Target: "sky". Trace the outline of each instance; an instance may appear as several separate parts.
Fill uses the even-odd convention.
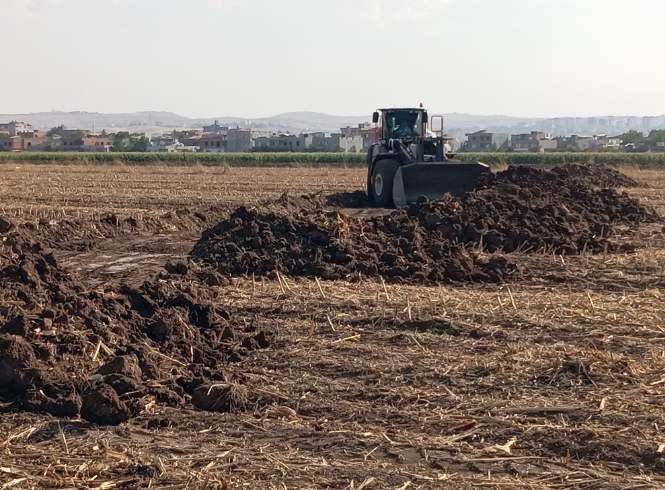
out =
[[[656,115],[665,114],[665,74],[663,28],[665,0],[369,0],[0,0],[0,36],[4,45],[0,74],[0,114],[19,114],[54,110],[99,112],[170,111],[189,117],[239,116],[256,118],[294,111],[312,111],[340,115],[368,115],[377,107],[412,106],[422,103],[431,110],[444,113],[497,114],[526,117],[617,115]]]

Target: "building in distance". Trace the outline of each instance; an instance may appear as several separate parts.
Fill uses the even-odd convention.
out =
[[[476,132],[466,134],[467,138],[464,148],[465,151],[476,152],[483,152],[504,151],[510,148],[510,137],[508,134],[498,133],[492,133],[485,130],[481,130]]]

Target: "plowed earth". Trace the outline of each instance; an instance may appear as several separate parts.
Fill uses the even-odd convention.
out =
[[[5,198],[5,214],[0,221],[0,391],[0,483],[16,488],[360,488],[485,488],[527,485],[532,488],[657,488],[665,479],[662,395],[662,342],[663,238],[664,176],[635,173],[639,183],[617,172],[593,166],[567,166],[548,171],[512,168],[479,182],[476,191],[391,211],[365,209],[357,187],[364,177],[357,170],[264,170],[295,185],[259,195],[247,186],[251,202],[197,200],[195,189],[188,206],[166,199],[183,200],[183,182],[197,182],[173,168],[174,182],[162,182],[162,204],[149,200],[133,208],[116,195],[116,204],[71,218],[54,194],[40,201],[53,203],[35,216],[25,216],[34,193],[25,193],[25,203]],[[207,188],[251,181],[244,168],[207,173]],[[329,191],[300,197],[308,179],[331,181]],[[88,169],[110,182],[107,166]],[[30,179],[46,170],[28,168]],[[67,174],[66,166],[47,170]]]
[[[351,217],[342,212],[323,209],[331,200],[313,198],[297,200],[283,199],[262,209],[242,207],[203,235],[191,253],[194,258],[224,274],[241,274],[313,276],[331,280],[383,276],[390,282],[432,284],[456,281],[501,282],[511,277],[518,267],[501,255],[482,260],[476,252],[526,252],[574,255],[584,252],[616,251],[617,245],[609,240],[620,225],[635,227],[641,223],[659,221],[658,215],[627,195],[612,189],[596,189],[589,186],[596,183],[590,170],[579,165],[569,165],[550,172],[527,167],[513,168],[480,181],[476,191],[457,196],[446,196],[440,201],[423,201],[387,215],[368,219]],[[613,179],[623,184],[633,183],[621,174]],[[612,180],[610,174],[599,180],[604,184]],[[630,250],[634,245],[624,244],[624,250]]]

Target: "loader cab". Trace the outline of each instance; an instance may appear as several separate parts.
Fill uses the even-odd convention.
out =
[[[373,119],[374,123],[380,123],[380,139],[385,141],[393,139],[411,139],[416,140],[425,136],[427,120],[428,120],[426,109],[382,109],[374,113]]]

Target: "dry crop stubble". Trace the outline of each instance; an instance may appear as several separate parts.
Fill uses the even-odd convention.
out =
[[[255,351],[240,365],[227,368],[244,376],[254,404],[246,412],[219,415],[152,405],[142,415],[118,429],[96,428],[82,421],[23,414],[3,414],[0,423],[0,484],[13,488],[220,488],[449,489],[472,488],[588,489],[661,488],[665,483],[662,452],[665,448],[663,394],[665,363],[665,319],[661,310],[665,285],[662,266],[665,250],[661,226],[649,225],[618,238],[643,242],[647,246],[633,254],[517,255],[523,271],[520,279],[508,284],[430,287],[389,285],[377,279],[351,283],[281,277],[273,282],[259,277],[235,278],[230,286],[215,288],[218,303],[243,311],[248,324],[256,316],[266,319],[278,332],[277,342],[269,349]],[[93,182],[117,181],[110,192],[96,186],[97,199],[79,208],[82,213],[102,213],[107,207],[122,213],[158,214],[188,201],[227,199],[233,204],[279,195],[285,186],[298,195],[320,185],[327,192],[361,189],[364,174],[356,170],[302,169],[231,169],[227,174],[188,169],[172,174],[139,169],[134,180],[105,169],[100,176],[76,167],[70,175],[62,168],[60,176],[75,196]],[[67,190],[46,184],[40,170],[27,170],[10,182],[31,182],[47,203],[35,210],[37,196],[13,194],[12,209],[35,215],[61,207]],[[650,186],[629,190],[661,211],[665,208],[665,173],[649,172],[640,179]],[[209,199],[199,188],[203,179],[218,195]]]
[[[12,438],[5,464],[18,476],[31,474],[32,482],[53,482],[63,467],[72,464],[70,484],[82,484],[96,475],[97,484],[140,483],[139,469],[161,486],[223,481],[235,488],[244,482],[262,488],[348,488],[373,478],[377,488],[398,488],[406,483],[421,488],[462,488],[522,485],[539,488],[588,488],[625,488],[632,485],[659,485],[660,475],[644,475],[655,468],[648,462],[664,441],[657,424],[663,413],[659,390],[664,364],[662,354],[663,334],[644,320],[657,318],[660,307],[658,297],[557,292],[512,286],[502,290],[389,286],[371,280],[360,284],[322,283],[320,290],[314,281],[291,279],[285,293],[277,282],[265,282],[261,288],[246,278],[219,292],[227,304],[278,312],[280,347],[259,352],[243,369],[257,391],[270,405],[257,405],[253,411],[221,417],[154,407],[123,430],[123,434],[66,423],[69,456],[57,434],[45,435],[54,422],[19,416],[7,425],[4,440],[28,430],[37,430],[41,437]],[[48,471],[29,465],[32,460],[61,462]],[[165,427],[146,430],[155,421]],[[91,463],[104,461],[103,471]]]
[[[56,165],[2,164],[0,168],[3,174],[0,189],[2,204],[7,213],[31,217],[48,216],[54,209],[69,216],[82,216],[93,213],[118,212],[126,216],[133,211],[145,213],[161,213],[180,206],[199,207],[215,204],[237,205],[254,203],[266,198],[275,198],[286,192],[296,195],[319,191],[334,192],[361,189],[363,184],[363,169],[315,168],[180,167],[162,166],[139,167],[106,165],[95,166],[75,165]]]

